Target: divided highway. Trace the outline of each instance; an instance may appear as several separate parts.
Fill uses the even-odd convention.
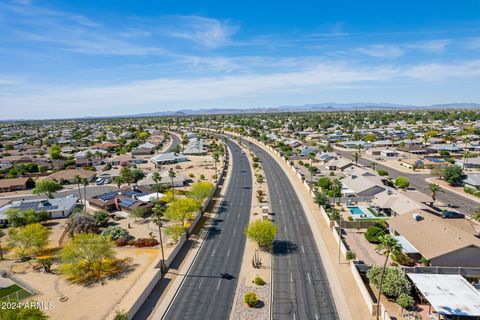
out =
[[[250,166],[246,155],[242,153],[240,147],[235,143],[229,140],[228,145],[232,154],[232,174],[222,203],[217,216],[213,222],[205,241],[175,298],[163,319],[174,320],[186,319],[190,320],[201,319],[228,319],[234,300],[238,279],[243,257],[246,238],[244,230],[249,221],[252,197],[252,179]],[[222,277],[221,273],[227,273],[233,278]]]
[[[270,209],[274,214],[274,219],[279,228],[273,248],[273,293],[272,320],[300,320],[307,319],[320,320],[339,319],[325,271],[310,227],[301,203],[295,191],[286,174],[272,156],[258,146],[251,144],[252,151],[259,157],[266,176],[270,198]]]

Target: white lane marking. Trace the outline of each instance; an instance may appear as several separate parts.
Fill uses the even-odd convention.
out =
[[[212,256],[214,256],[216,249],[214,249],[212,253]]]
[[[296,316],[294,312],[293,316],[293,320],[296,320]]]
[[[318,320],[319,319],[317,314],[315,314],[315,319]]]
[[[284,231],[287,232],[287,228],[288,227],[284,226]]]
[[[309,283],[310,285],[311,283],[311,281],[310,274],[311,273],[307,272],[307,276]]]
[[[227,258],[230,254],[230,248],[227,253]]]
[[[293,275],[291,272],[290,277],[290,281],[293,282]]]
[[[233,234],[235,235],[237,230],[235,229],[234,228]]]
[[[217,290],[218,290],[220,285],[221,280],[221,278],[218,282],[216,289]]]
[[[198,287],[200,289],[203,283],[204,279],[201,279],[201,281]]]
[[[299,229],[297,225],[295,225],[295,227],[297,231],[298,233],[299,231]]]
[[[302,244],[302,251],[305,255],[305,249]]]

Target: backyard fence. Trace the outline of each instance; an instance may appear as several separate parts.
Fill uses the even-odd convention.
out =
[[[403,271],[406,273],[432,274],[450,274],[461,275],[465,277],[480,277],[480,268],[468,267],[451,267],[429,266],[416,266],[414,267],[402,267]]]

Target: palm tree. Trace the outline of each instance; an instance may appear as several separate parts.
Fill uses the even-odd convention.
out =
[[[331,144],[329,143],[327,143],[325,147],[325,151],[328,152],[332,152],[333,150],[333,148]]]
[[[89,184],[89,182],[87,178],[82,178],[81,181],[82,185],[83,183],[84,195],[84,205],[86,209],[86,203],[87,199],[86,188]]]
[[[170,179],[171,177],[172,194],[172,201],[175,200],[174,183],[174,179],[176,176],[176,174],[173,168],[170,168],[168,172]]]
[[[410,141],[409,148],[410,150],[411,151],[413,145],[413,141],[415,137],[415,135],[412,131],[408,131],[410,132],[407,132],[407,139],[411,140]],[[411,153],[410,151],[409,153],[409,159],[411,154]]]
[[[82,203],[82,197],[80,189],[80,184],[82,183],[82,179],[79,175],[75,175],[74,180],[77,185],[79,196],[80,203]]]
[[[119,190],[121,187],[121,186],[124,182],[123,178],[120,176],[118,176],[114,178],[113,181],[117,186]]]
[[[361,154],[358,152],[354,152],[352,156],[353,156],[355,163],[356,166],[358,163],[359,158],[360,160]]]
[[[376,251],[386,256],[383,266],[380,278],[378,289],[379,290],[378,295],[377,302],[376,319],[379,320],[380,318],[380,302],[383,283],[385,271],[387,266],[388,258],[389,260],[390,255],[397,255],[401,254],[401,245],[397,241],[397,240],[390,235],[386,235],[379,237],[379,243],[376,248]]]
[[[428,186],[431,193],[431,196],[433,200],[434,203],[436,199],[436,195],[440,190],[441,192],[441,188],[440,185],[433,183],[429,183],[429,185]]]
[[[214,163],[215,177],[217,174],[217,163],[219,159],[219,154],[220,153],[216,152],[214,153],[213,154]]]
[[[296,153],[297,158],[296,161],[297,159],[296,164],[297,164],[296,168],[298,168],[299,158],[301,151],[298,147],[295,151]]]
[[[157,203],[154,207],[152,211],[153,219],[154,223],[156,223],[158,227],[159,237],[160,246],[162,258],[161,263],[161,268],[162,272],[166,272],[165,260],[163,242],[161,226],[162,228],[162,218],[165,212],[165,207],[161,204],[159,202],[158,195],[158,191],[157,193]]]
[[[315,153],[312,152],[308,154],[308,157],[310,161],[310,166],[314,165],[313,164],[313,161],[315,157]]]
[[[161,184],[162,177],[161,176],[159,173],[160,172],[154,172],[152,175],[152,180],[154,181],[155,185],[155,191],[157,194],[157,203],[158,201],[158,193],[160,192]]]
[[[463,158],[463,169],[465,169],[465,165],[467,161],[467,159],[469,156],[468,150],[464,153]],[[466,147],[466,149],[468,149],[468,145],[471,141],[469,137],[465,137],[463,140],[464,143]]]
[[[332,179],[330,183],[329,189],[333,191],[333,203],[335,203],[335,198],[338,193],[341,192],[342,186],[342,182],[338,179]]]
[[[375,171],[376,167],[376,162],[372,161],[371,164],[372,170]]]
[[[430,138],[431,137],[427,134],[429,133],[427,133],[423,136],[424,146],[426,146]]]

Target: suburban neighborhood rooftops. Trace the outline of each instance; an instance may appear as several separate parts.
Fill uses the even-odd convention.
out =
[[[28,200],[14,201],[0,208],[0,219],[5,219],[5,212],[10,209],[18,209],[22,211],[32,209],[37,212],[44,211],[68,211],[72,209],[76,205],[77,199],[76,197],[62,197],[64,198],[59,198],[39,200],[38,199],[32,200]]]
[[[168,152],[170,153],[165,153],[156,155],[151,158],[151,161],[156,163],[169,162],[173,162],[186,161],[187,159],[187,157],[186,156],[182,154],[178,154],[173,152]]]

